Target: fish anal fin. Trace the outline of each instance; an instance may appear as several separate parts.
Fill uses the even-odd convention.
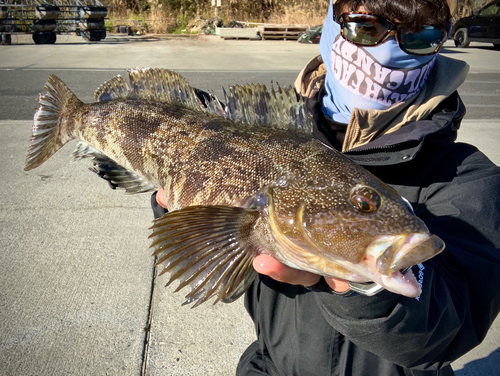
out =
[[[215,296],[217,301],[232,302],[245,292],[257,274],[252,267],[252,261],[258,253],[258,247],[252,242],[254,227],[259,218],[260,214],[258,210],[238,207],[220,206],[193,206],[170,212],[154,222],[152,236],[154,252],[162,262],[164,266],[164,270],[171,275],[168,284],[177,279],[180,283],[176,291],[190,284],[192,290],[186,297],[186,303],[196,302],[192,308]]]

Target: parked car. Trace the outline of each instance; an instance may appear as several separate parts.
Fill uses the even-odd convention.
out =
[[[450,35],[454,40],[456,47],[465,48],[469,46],[470,42],[480,42],[493,43],[495,49],[500,49],[500,0],[495,0],[482,7],[482,8],[471,16],[460,19],[453,25]]]

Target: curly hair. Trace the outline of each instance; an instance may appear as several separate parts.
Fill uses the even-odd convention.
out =
[[[336,0],[334,4],[335,15],[340,16],[346,6],[351,11],[357,10],[360,6],[364,6],[368,12],[376,14],[396,23],[404,24],[410,32],[416,32],[420,31],[424,25],[433,26],[444,29],[448,29],[451,18],[450,10],[446,0],[392,0],[388,1],[382,0]]]

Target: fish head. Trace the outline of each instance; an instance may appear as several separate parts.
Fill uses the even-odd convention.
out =
[[[376,282],[388,290],[410,297],[420,296],[421,289],[412,273],[402,274],[402,270],[431,258],[444,249],[444,242],[438,237],[431,234],[423,221],[415,215],[409,202],[398,195],[396,191],[365,170],[353,165],[348,173],[344,171],[331,171],[316,175],[310,171],[280,177],[268,190],[269,221],[272,233],[278,246],[276,255],[279,260],[290,266],[325,276],[342,278],[355,282]]]

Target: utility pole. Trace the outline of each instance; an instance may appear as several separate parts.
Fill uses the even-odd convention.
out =
[[[212,6],[215,6],[215,14],[216,18],[218,14],[218,7],[222,6],[221,5],[221,0],[212,0]]]

